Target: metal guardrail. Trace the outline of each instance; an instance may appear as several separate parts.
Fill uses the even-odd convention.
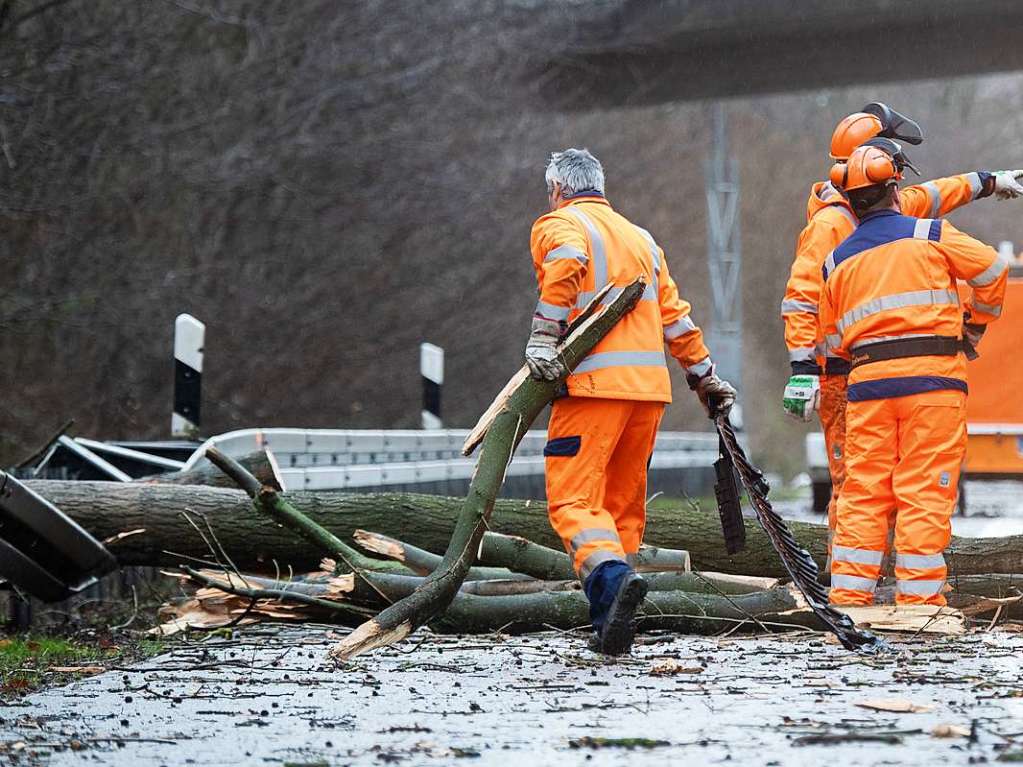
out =
[[[201,460],[207,447],[213,446],[236,458],[268,447],[275,454],[284,486],[288,489],[325,490],[365,489],[470,480],[476,459],[463,457],[460,452],[469,430],[457,429],[429,431],[411,430],[344,430],[269,428],[238,430],[208,439],[185,464],[185,471]],[[651,463],[651,470],[709,468],[718,455],[717,437],[712,433],[665,432],[658,435]],[[508,469],[507,477],[542,477],[544,470],[543,449],[548,436],[544,430],[531,430],[524,436]]]

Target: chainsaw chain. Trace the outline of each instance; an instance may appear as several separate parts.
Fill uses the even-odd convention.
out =
[[[750,462],[738,440],[727,416],[718,416],[714,419],[722,443],[731,459],[762,527],[771,541],[792,581],[805,597],[811,609],[826,626],[834,633],[845,648],[874,653],[888,647],[884,641],[870,632],[856,627],[851,618],[829,604],[827,588],[820,582],[819,568],[809,552],[799,544],[778,513],[774,511],[768,499],[769,486],[760,470]]]

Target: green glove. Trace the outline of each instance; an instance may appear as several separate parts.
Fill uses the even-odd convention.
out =
[[[783,397],[783,409],[788,416],[804,422],[810,421],[813,413],[819,409],[820,397],[820,388],[819,375],[793,375],[789,380],[784,390]]]

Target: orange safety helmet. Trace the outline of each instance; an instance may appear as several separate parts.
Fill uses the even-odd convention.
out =
[[[847,116],[837,126],[832,136],[830,150],[830,157],[837,161],[847,161],[854,150],[862,145],[867,141],[881,134],[885,128],[877,116],[863,112],[858,112]]]
[[[861,111],[849,115],[840,122],[833,133],[830,153],[833,160],[846,161],[855,149],[868,141],[877,137],[893,139],[917,146],[923,142],[923,134],[919,125],[914,121],[881,102],[871,102],[863,107]]]
[[[830,180],[838,188],[847,193],[859,189],[896,182],[901,178],[901,173],[892,155],[877,146],[861,146],[853,151],[847,161],[835,163],[830,172]]]

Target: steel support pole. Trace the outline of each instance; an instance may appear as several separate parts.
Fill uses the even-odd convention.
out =
[[[740,224],[740,194],[738,162],[730,156],[726,106],[720,102],[713,107],[712,153],[706,164],[706,194],[708,210],[708,261],[712,299],[711,323],[706,330],[707,344],[716,363],[718,374],[732,383],[742,396],[743,389],[741,255]],[[741,417],[735,419],[737,424],[741,422]]]

